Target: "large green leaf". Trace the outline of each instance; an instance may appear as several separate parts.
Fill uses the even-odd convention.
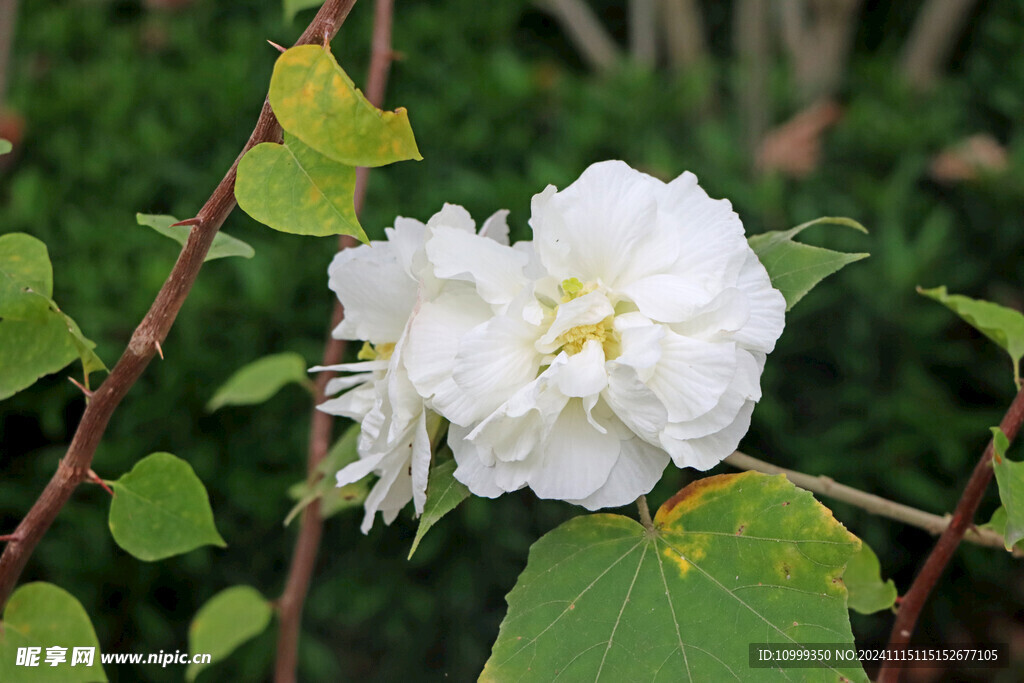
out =
[[[880,562],[872,549],[862,541],[860,550],[850,558],[843,579],[849,592],[848,605],[850,609],[863,614],[869,614],[891,608],[894,604],[898,593],[892,579],[882,582]]]
[[[982,300],[977,300],[961,295],[949,295],[945,286],[930,289],[917,288],[919,293],[941,303],[953,311],[969,324],[1005,350],[1011,356],[1015,381],[1019,387],[1021,383],[1019,367],[1021,358],[1024,357],[1024,315],[1015,310]]]
[[[1024,462],[1012,462],[1005,455],[1010,443],[1000,428],[992,428],[995,451],[993,461],[993,467],[1005,516],[1003,531],[1005,546],[1007,551],[1024,538]]]
[[[989,521],[979,526],[980,529],[987,529],[995,532],[1001,536],[1005,537],[1007,518],[1007,513],[1005,507],[1000,505],[993,513]],[[1018,540],[1013,546],[1007,547],[1007,551],[1014,550],[1024,552],[1024,541]],[[1004,538],[1004,546],[1006,545]]]
[[[815,680],[867,680],[859,664],[838,669],[801,669],[797,678],[791,670],[749,669],[749,643],[853,643],[842,576],[846,563],[861,545],[811,494],[792,485],[785,477],[750,472],[703,478],[685,488],[661,507],[650,531],[629,518],[607,513],[574,518],[543,537],[531,549],[528,564],[508,598],[509,608],[481,681],[640,681]]]
[[[199,609],[189,628],[189,650],[193,653],[207,653],[211,655],[211,663],[190,663],[186,671],[186,680],[194,681],[199,672],[212,664],[225,658],[240,645],[264,631],[269,624],[272,614],[272,608],[266,599],[254,588],[247,586],[235,586],[217,593]]]
[[[85,338],[77,324],[59,308],[52,298],[53,286],[52,268],[45,243],[23,232],[0,235],[0,400],[32,384],[40,377],[58,371],[77,357],[81,360],[86,380],[91,372],[107,368],[93,351],[95,344]]]
[[[333,445],[324,459],[319,463],[317,470],[319,477],[311,487],[305,479],[290,487],[288,492],[290,497],[297,501],[284,520],[284,524],[288,525],[299,513],[315,500],[321,500],[320,515],[325,519],[344,510],[357,507],[363,504],[369,492],[369,476],[357,482],[340,487],[335,485],[337,472],[358,458],[357,446],[360,430],[359,424],[352,424],[338,441]]]
[[[110,484],[115,494],[111,502],[109,524],[114,539],[120,547],[139,559],[146,561],[154,561],[190,551],[203,545],[227,546],[217,531],[205,487],[187,462],[169,453],[156,452],[139,461],[130,472]]]
[[[192,229],[190,225],[174,225],[179,222],[174,216],[137,213],[136,218],[139,225],[148,227],[184,246]],[[251,246],[243,241],[227,234],[222,231],[218,231],[203,262],[226,257],[235,257],[252,258],[256,252]]]
[[[0,627],[0,681],[15,683],[53,682],[62,683],[108,681],[101,664],[99,641],[88,616],[77,599],[65,590],[49,583],[36,582],[23,585],[15,591],[7,604]],[[38,648],[38,664],[34,666],[18,666],[18,648]],[[49,648],[57,656],[61,651],[54,648],[65,648],[62,661],[53,666],[46,661]],[[91,650],[91,665],[86,665],[86,659],[76,659],[75,647]]]
[[[413,556],[421,541],[426,534],[440,519],[453,510],[464,500],[469,497],[470,493],[467,487],[453,477],[457,463],[453,460],[448,460],[433,467],[428,476],[427,496],[414,540],[408,555],[409,560]]]
[[[345,234],[354,236],[364,243],[368,241],[355,213],[354,203],[355,169],[324,156],[286,132],[283,144],[263,143],[250,149],[238,164],[235,194],[239,206],[253,218],[278,231],[315,236]]]
[[[823,279],[839,270],[848,264],[869,257],[868,253],[844,253],[795,242],[794,238],[806,229],[817,224],[830,224],[843,225],[867,233],[866,229],[859,223],[851,219],[835,217],[822,217],[785,231],[774,231],[751,236],[748,242],[769,274],[773,286],[783,294],[789,310],[808,292]]]
[[[275,114],[284,129],[321,154],[345,165],[375,167],[403,160],[421,159],[405,109],[400,108],[393,112],[380,111],[368,101],[338,64],[329,50],[317,45],[305,45],[289,49],[278,58],[272,75],[268,97]]]
[[[250,405],[262,403],[270,398],[287,384],[294,383],[312,390],[312,383],[308,376],[306,360],[300,355],[292,352],[284,352],[263,357],[240,368],[218,389],[205,407],[210,413],[226,405]]]

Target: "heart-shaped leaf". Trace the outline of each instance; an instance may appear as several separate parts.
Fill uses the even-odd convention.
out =
[[[186,680],[194,681],[199,672],[212,664],[225,658],[239,646],[264,631],[269,624],[272,614],[272,608],[266,599],[254,588],[247,586],[235,586],[217,593],[199,609],[189,628],[189,650],[194,653],[206,653],[211,655],[211,663],[190,663],[186,671]]]
[[[863,614],[869,614],[891,608],[894,604],[898,593],[892,579],[882,582],[881,577],[881,566],[876,554],[863,540],[860,550],[851,557],[843,576],[843,580],[849,592],[848,604],[850,609]]]
[[[0,627],[0,680],[13,683],[63,683],[108,681],[101,664],[99,642],[88,615],[77,599],[65,590],[49,583],[37,582],[23,585],[14,592],[7,604]]]
[[[139,559],[146,561],[154,561],[187,552],[203,545],[227,546],[216,527],[205,487],[187,462],[169,453],[158,452],[141,459],[131,471],[115,481],[109,483],[115,494],[111,502],[109,524],[114,539],[120,547]]]
[[[360,92],[329,51],[318,45],[304,45],[289,49],[278,58],[271,80],[268,97],[275,114],[285,130],[322,155],[346,165],[374,167],[410,159],[421,159],[405,109],[388,112],[377,109]]]
[[[1010,443],[1000,428],[992,428],[995,450],[993,466],[1004,513],[1003,532],[1006,550],[1010,550],[1016,544],[1024,538],[1024,462],[1012,462],[1005,455]]]
[[[294,383],[311,390],[312,384],[307,373],[307,363],[301,355],[291,352],[284,352],[263,357],[240,368],[218,389],[205,407],[210,413],[226,405],[250,405],[262,403],[270,398],[287,384]]]
[[[555,679],[597,681],[666,681],[793,680],[792,671],[748,668],[750,643],[853,643],[842,576],[846,563],[861,545],[811,494],[795,487],[784,477],[750,472],[703,478],[686,487],[659,509],[651,530],[624,516],[602,513],[575,518],[545,535],[531,547],[528,564],[508,598],[509,610],[480,680],[550,681]],[[800,681],[868,680],[859,665],[837,665],[835,669],[801,669]]]
[[[235,193],[238,204],[250,216],[276,230],[291,233],[316,236],[343,234],[355,236],[365,244],[368,240],[356,216],[354,205],[355,169],[325,156],[286,133],[283,144],[263,143],[251,148],[238,164]]]

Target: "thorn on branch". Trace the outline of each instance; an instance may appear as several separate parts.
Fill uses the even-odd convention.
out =
[[[79,389],[86,397],[86,398],[90,399],[94,396],[94,392],[83,385],[73,378],[70,375],[67,379]]]
[[[202,221],[197,216],[192,218],[186,219],[173,224],[168,227],[184,226],[188,226],[195,227],[200,225]]]
[[[330,44],[329,46],[330,39],[330,34],[329,29],[325,28],[323,34],[323,42],[322,44],[325,51],[330,51]]]
[[[90,468],[87,473],[89,481],[102,487],[111,497],[116,496],[114,492],[107,484],[104,480],[99,477],[95,471]]]
[[[160,356],[161,360],[164,360],[164,355],[159,341],[158,340],[154,340],[154,345],[159,356]]]
[[[286,49],[280,45],[270,40],[265,41],[281,53],[285,53]]]
[[[16,533],[11,533],[13,534],[0,535],[0,542],[11,542],[20,540],[20,536]]]

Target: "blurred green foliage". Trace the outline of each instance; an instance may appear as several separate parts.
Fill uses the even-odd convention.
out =
[[[1014,390],[1004,353],[947,312],[915,294],[914,286],[936,286],[1020,308],[1024,148],[1024,12],[1019,2],[979,2],[947,78],[927,96],[906,91],[893,68],[914,7],[866,3],[844,92],[845,116],[826,137],[820,170],[802,180],[752,174],[731,84],[728,5],[706,3],[713,60],[687,74],[627,67],[602,77],[589,74],[550,19],[527,3],[407,0],[396,7],[394,63],[387,105],[407,107],[424,159],[374,171],[362,223],[374,238],[399,214],[426,219],[446,201],[465,205],[480,220],[499,208],[510,208],[514,239],[528,236],[529,199],[549,183],[566,186],[592,161],[617,157],[665,179],[692,169],[712,196],[729,197],[751,233],[781,229],[824,215],[850,215],[872,230],[870,236],[826,230],[807,241],[873,255],[818,287],[795,308],[764,376],[765,395],[743,448],[781,465],[819,474],[938,513],[952,509],[971,468]],[[26,136],[0,177],[0,230],[27,232],[47,242],[56,274],[56,296],[111,366],[174,262],[162,238],[135,224],[135,212],[193,215],[240,150],[260,109],[276,54],[263,40],[289,44],[311,12],[285,26],[278,2],[196,0],[172,12],[138,0],[21,3],[8,103],[26,119]],[[185,650],[187,625],[200,605],[225,586],[248,583],[270,597],[280,592],[295,532],[280,525],[291,504],[285,490],[303,476],[310,405],[305,392],[290,386],[265,406],[204,413],[203,406],[234,369],[265,354],[292,350],[317,363],[331,305],[325,274],[335,241],[273,233],[236,211],[224,228],[255,247],[255,258],[207,263],[164,348],[168,360],[152,364],[115,415],[93,465],[102,478],[116,479],[146,453],[169,450],[188,460],[206,485],[226,549],[205,548],[157,563],[141,563],[115,547],[106,527],[104,491],[82,486],[39,547],[22,579],[56,582],[82,601],[107,652]],[[416,525],[406,516],[363,537],[354,512],[330,519],[304,619],[300,680],[469,680],[481,670],[531,541],[581,510],[523,494],[466,502],[427,535],[411,562],[405,559]],[[50,477],[83,408],[81,396],[60,373],[0,404],[0,531],[13,528]],[[1018,564],[995,551],[965,547],[947,572],[918,629],[923,641],[1007,640],[1024,599]],[[836,503],[835,515],[876,549],[885,575],[905,591],[932,540],[925,534]],[[928,163],[936,152],[976,132],[989,132],[1008,147],[1009,171],[954,186],[929,180]],[[358,3],[333,47],[341,65],[360,82],[368,58],[371,2]],[[269,669],[274,635],[270,630],[198,680],[261,680]],[[110,680],[181,681],[182,670],[109,666]],[[783,64],[773,76],[773,117],[779,122],[797,109]],[[854,617],[854,633],[867,643],[884,640],[892,620],[884,614]],[[672,470],[652,496],[655,506],[693,476]]]

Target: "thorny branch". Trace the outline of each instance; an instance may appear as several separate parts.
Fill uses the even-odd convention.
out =
[[[238,157],[193,220],[189,237],[175,264],[146,315],[135,330],[122,356],[88,403],[68,450],[47,486],[9,539],[0,560],[0,607],[5,605],[30,556],[78,485],[87,478],[96,449],[116,408],[146,368],[170,330],[197,277],[215,235],[235,206],[234,187],[238,159],[259,142],[280,141],[281,129],[266,100],[254,129]],[[335,35],[354,4],[356,0],[327,0],[295,44],[321,44]]]

